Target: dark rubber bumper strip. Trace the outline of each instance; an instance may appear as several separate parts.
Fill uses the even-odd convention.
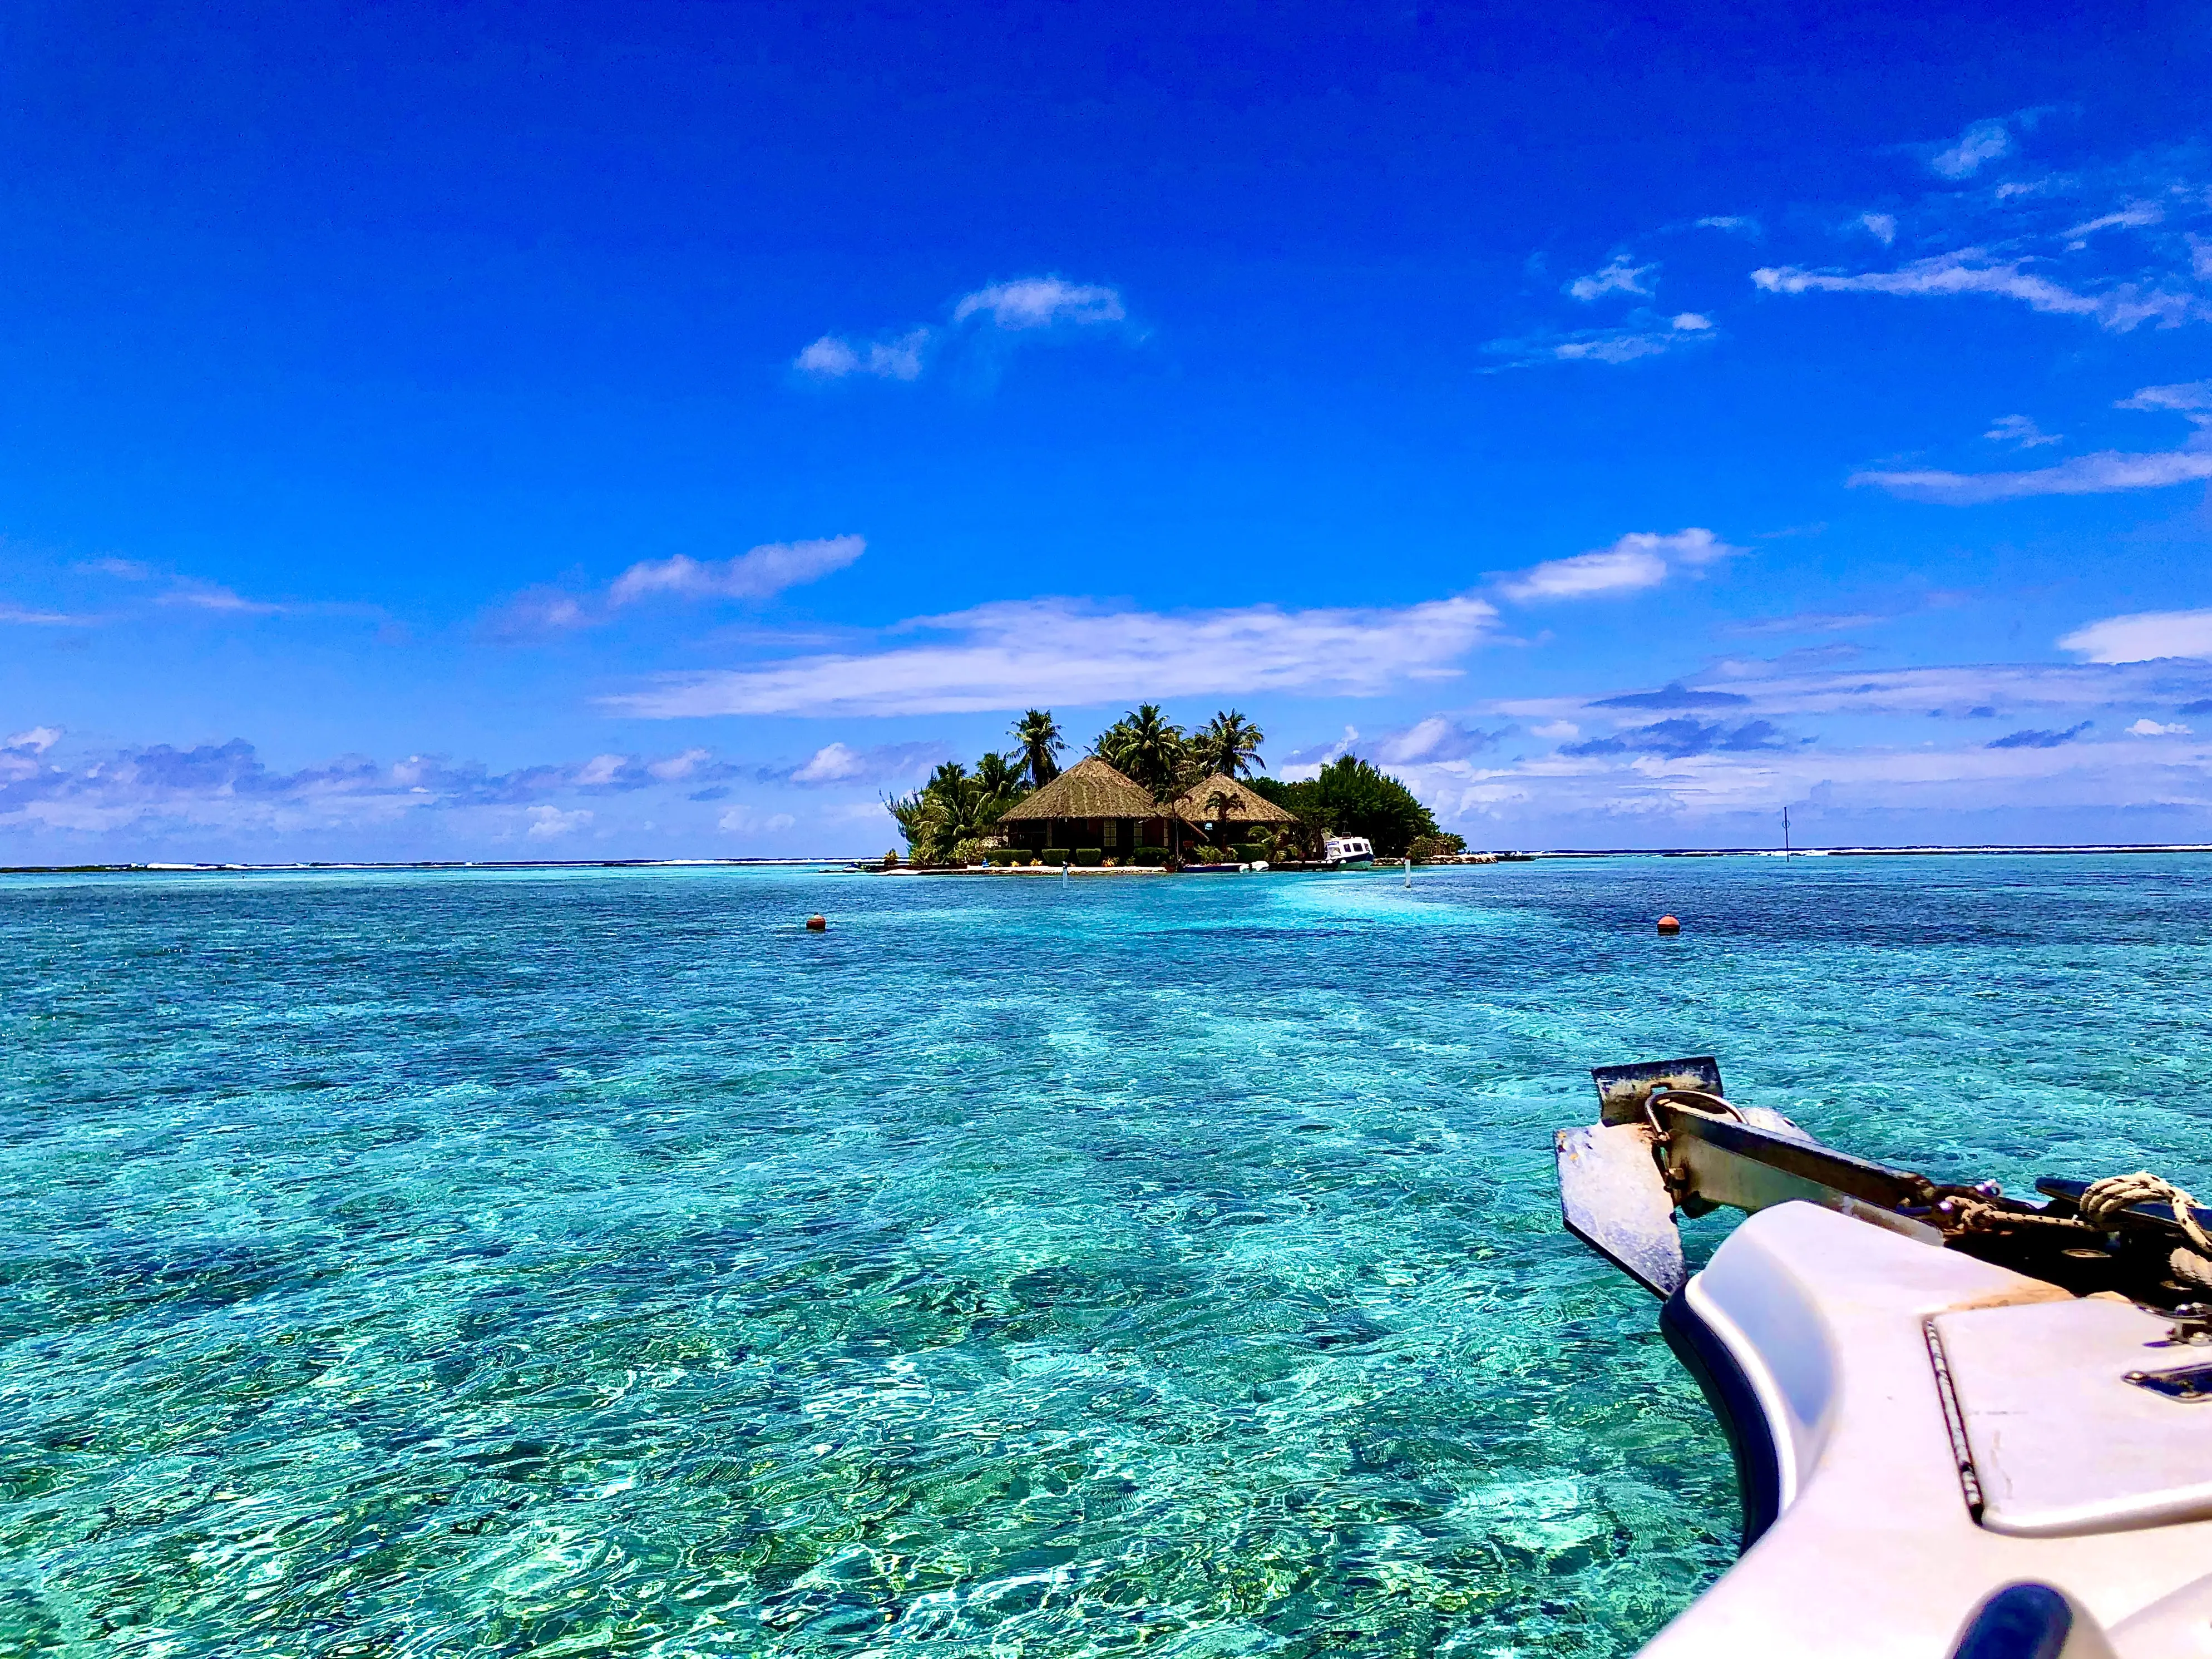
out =
[[[1773,1522],[1778,1514],[1781,1486],[1780,1454],[1771,1425],[1745,1372],[1726,1345],[1687,1302],[1684,1290],[1678,1290],[1664,1303],[1659,1321],[1661,1332],[1676,1358],[1698,1382],[1729,1443],[1737,1475],[1742,1516],[1741,1550],[1748,1550]]]

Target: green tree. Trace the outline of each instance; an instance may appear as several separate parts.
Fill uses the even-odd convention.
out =
[[[1106,729],[1093,745],[1093,752],[1162,800],[1173,797],[1184,781],[1191,761],[1188,741],[1182,729],[1166,720],[1159,706],[1145,702]]]
[[[1247,775],[1256,766],[1264,769],[1266,763],[1257,750],[1265,739],[1264,732],[1237,710],[1218,712],[1207,724],[1198,730],[1188,741],[1192,756],[1205,773],[1218,773],[1233,778]]]
[[[1031,708],[1012,728],[1018,743],[1021,761],[1027,769],[1032,787],[1041,788],[1059,775],[1056,756],[1065,748],[1060,728],[1048,710]]]
[[[1019,755],[1010,756],[995,752],[987,752],[976,764],[973,778],[988,795],[1006,797],[1006,804],[1011,805],[1029,793],[1029,787],[1024,781],[1024,757]]]
[[[970,862],[977,855],[982,838],[994,830],[1000,816],[1024,793],[1016,766],[1006,756],[987,754],[972,774],[958,761],[940,764],[921,789],[903,797],[887,797],[884,802],[908,846],[910,858],[920,863]]]
[[[1355,756],[1346,756],[1322,767],[1315,779],[1288,785],[1274,779],[1253,779],[1246,787],[1297,815],[1308,850],[1316,850],[1322,835],[1358,836],[1370,840],[1381,856],[1403,856],[1415,838],[1441,834],[1431,812],[1401,781]]]

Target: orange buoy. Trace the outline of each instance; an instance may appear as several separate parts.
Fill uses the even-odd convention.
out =
[[[809,931],[820,932],[826,931],[827,924],[825,916],[817,914],[809,916],[805,925]]]
[[[1658,933],[1662,935],[1674,935],[1680,932],[1680,924],[1678,919],[1671,915],[1666,915],[1658,919],[1656,926]]]

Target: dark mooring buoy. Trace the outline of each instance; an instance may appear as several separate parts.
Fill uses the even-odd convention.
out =
[[[1671,915],[1665,915],[1659,918],[1656,924],[1657,933],[1662,935],[1676,935],[1680,932],[1681,925],[1677,918]]]

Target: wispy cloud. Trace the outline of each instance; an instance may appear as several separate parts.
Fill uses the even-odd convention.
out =
[[[1608,547],[1540,563],[1505,580],[1499,589],[1507,598],[1522,603],[1622,594],[1656,586],[1680,570],[1693,571],[1743,550],[1722,541],[1708,529],[1692,527],[1669,533],[1630,532]]]
[[[854,562],[866,552],[866,540],[859,535],[850,534],[826,538],[761,544],[730,560],[700,562],[684,556],[634,564],[616,579],[606,592],[609,603],[618,607],[651,598],[763,599],[796,586],[810,583]]]
[[[941,742],[925,741],[877,745],[857,749],[841,742],[832,742],[816,750],[807,760],[790,768],[762,769],[755,774],[760,781],[814,787],[861,785],[878,786],[915,778],[929,771],[934,765],[951,757],[951,750]]]
[[[1997,418],[1984,434],[1986,440],[2012,444],[2023,449],[2049,446],[2063,441],[2063,435],[2042,432],[2032,418],[2023,415],[2009,414]]]
[[[1613,725],[1624,713],[1704,711],[1732,718],[1801,719],[1820,716],[1978,719],[2045,712],[2068,717],[2108,709],[2180,706],[2212,694],[2212,662],[2145,660],[2112,664],[1971,664],[1875,671],[1782,671],[1759,675],[1730,675],[1723,685],[1677,682],[1656,690],[1605,696],[1508,698],[1479,704],[1479,713],[1528,720],[1571,720],[1591,727]]]
[[[716,820],[716,829],[726,834],[769,834],[793,827],[797,820],[789,813],[769,811],[750,805],[739,804],[723,811]],[[878,810],[870,817],[883,817]]]
[[[2125,664],[2173,658],[2212,659],[2212,609],[2126,614],[2094,622],[2062,637],[2058,647],[2096,664]]]
[[[1901,610],[1864,610],[1841,611],[1802,611],[1779,617],[1749,619],[1724,625],[1723,633],[1741,637],[1844,632],[1894,621],[1906,613]]]
[[[2029,496],[2106,493],[2163,487],[2212,478],[2212,450],[2194,449],[2149,453],[2131,453],[2107,451],[2079,457],[2045,469],[1972,475],[1943,471],[1869,471],[1851,475],[1850,484],[1878,486],[1899,495],[1950,505],[1971,505]]]
[[[2147,289],[2139,282],[2121,283],[2094,294],[2069,288],[2031,269],[2026,257],[2001,258],[1981,248],[1972,247],[1917,260],[1890,271],[1852,272],[1784,266],[1759,268],[1750,274],[1753,283],[1765,292],[1794,295],[1812,292],[1881,294],[1901,296],[1985,295],[2015,300],[2039,312],[2089,318],[2108,331],[2127,332],[2147,322],[2168,328],[2212,315],[2202,298],[2174,289]]]
[[[245,739],[183,748],[161,744],[65,757],[58,749],[62,731],[47,725],[15,734],[0,744],[0,830],[65,830],[95,834],[157,823],[270,833],[388,825],[425,814],[469,814],[492,831],[540,839],[573,835],[593,821],[592,800],[684,790],[702,783],[751,776],[755,769],[718,758],[702,747],[657,757],[606,752],[576,762],[524,767],[503,773],[440,755],[417,755],[388,764],[354,755],[291,771],[271,769]]]
[[[1370,696],[1402,683],[1454,676],[1463,656],[1492,635],[1497,611],[1480,599],[1464,595],[1398,608],[1285,610],[1271,605],[1176,613],[1103,610],[1059,598],[1006,602],[904,623],[905,629],[951,636],[944,642],[794,658],[743,668],[666,676],[657,686],[604,701],[612,710],[647,719],[753,714],[903,714],[996,710],[1042,702],[1081,706],[1119,699],[1270,691]]]
[[[2192,728],[2183,722],[2162,723],[2146,718],[2140,718],[2124,728],[2128,734],[2140,738],[2191,735]]]
[[[1645,280],[1657,269],[1656,264],[1634,264],[1626,254],[1617,254],[1600,270],[1577,278],[1565,285],[1563,291],[1579,301],[1591,303],[1608,294],[1616,293],[1649,297],[1655,290]]]
[[[891,339],[857,343],[835,335],[824,335],[798,353],[793,366],[801,374],[817,380],[832,380],[860,376],[903,381],[916,380],[922,372],[926,354],[933,338],[933,330],[921,326]]]
[[[1699,313],[1684,312],[1665,319],[1639,310],[1617,327],[1537,334],[1490,341],[1484,351],[1509,359],[1506,367],[1523,367],[1551,362],[1587,362],[1619,364],[1661,355],[1688,346],[1709,343],[1717,337],[1711,319]]]
[[[952,308],[955,323],[987,319],[1000,330],[1024,331],[1066,324],[1081,327],[1123,322],[1127,315],[1120,291],[1106,285],[1072,283],[1056,276],[1041,276],[993,284],[963,296]]]
[[[233,615],[259,616],[281,614],[289,608],[279,604],[250,599],[223,585],[179,578],[173,587],[155,597],[155,603],[167,606],[176,606]]]
[[[1945,179],[1957,181],[1972,177],[1987,163],[2009,155],[2013,147],[2012,137],[2005,121],[1991,119],[1972,123],[1956,138],[1938,149],[1929,159],[1929,168]]]
[[[486,627],[494,638],[520,640],[602,626],[628,607],[655,599],[762,601],[795,586],[817,580],[854,563],[866,551],[866,539],[855,533],[829,538],[761,544],[726,561],[699,561],[683,555],[632,564],[599,592],[582,593],[556,588],[532,589],[511,599],[489,618]]]
[[[964,334],[1028,335],[1054,330],[1092,330],[1126,324],[1128,312],[1120,290],[1104,284],[1073,283],[1052,274],[993,283],[961,296],[951,305],[949,325],[920,325],[868,341],[827,333],[799,352],[791,367],[802,377],[823,383],[861,377],[910,382],[922,377],[934,355]]]
[[[2118,228],[2142,228],[2161,224],[2165,216],[2165,210],[2154,202],[2135,202],[2118,210],[2069,228],[2063,234],[2072,240],[2071,246],[2076,249],[2085,246],[2087,237],[2106,230]]]
[[[1389,765],[1462,760],[1495,747],[1504,733],[1478,729],[1448,715],[1434,714],[1404,728],[1382,733],[1359,746],[1373,760]]]
[[[1898,228],[1896,217],[1888,213],[1862,212],[1853,222],[1887,247],[1895,241]]]
[[[1747,720],[1733,726],[1686,716],[1678,716],[1602,738],[1565,745],[1560,752],[1577,757],[1650,754],[1672,759],[1715,753],[1738,753],[1784,748],[1789,740],[1779,729],[1765,720]]]
[[[2131,410],[2180,412],[2199,425],[2212,424],[2212,380],[2145,387],[2116,404],[2115,407]]]
[[[1756,218],[1747,216],[1709,216],[1693,221],[1696,228],[1713,229],[1757,238],[1762,234],[1762,227]]]
[[[1904,496],[1952,505],[1968,505],[2030,496],[2104,493],[2166,487],[2212,477],[2212,382],[2192,382],[2143,388],[2115,406],[2130,410],[2181,413],[2198,431],[2182,449],[2151,453],[2097,452],[2041,469],[1990,473],[1963,473],[1942,470],[1867,471],[1850,476],[1850,484],[1878,486]],[[2026,416],[2004,416],[1984,436],[2018,442],[2024,447],[2061,441],[2057,437],[2040,433]]]
[[[85,618],[65,613],[37,610],[0,602],[0,624],[13,624],[35,626],[65,625],[81,623]]]

